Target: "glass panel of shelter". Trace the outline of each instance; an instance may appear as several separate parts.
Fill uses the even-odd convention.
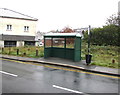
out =
[[[72,50],[75,46],[74,47],[75,43],[75,38],[73,38],[69,37],[71,38],[62,37],[64,38],[60,37],[61,38],[57,37],[45,37],[45,48],[52,47],[65,48],[72,48]]]
[[[47,47],[51,47],[52,45],[52,37],[45,37],[45,45],[46,49]]]
[[[53,47],[64,48],[65,38],[53,38],[53,42],[52,43]]]
[[[66,38],[66,48],[74,48],[75,42],[75,38]]]

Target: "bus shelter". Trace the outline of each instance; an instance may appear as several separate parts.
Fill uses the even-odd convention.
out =
[[[57,57],[66,59],[70,59],[76,62],[80,61],[81,59],[81,35],[78,33],[48,33],[50,34],[45,34],[44,37],[44,58],[53,57]]]

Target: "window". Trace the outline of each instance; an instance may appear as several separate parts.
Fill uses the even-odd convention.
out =
[[[15,47],[17,42],[15,41],[4,41],[4,46],[7,47]]]
[[[7,30],[12,30],[12,25],[7,25]]]
[[[66,39],[62,38],[53,38],[53,42],[52,43],[53,47],[65,48],[64,47],[64,40]]]
[[[29,26],[24,26],[24,31],[29,31]]]
[[[74,38],[66,38],[66,48],[74,48],[75,40]]]
[[[50,36],[49,38],[45,38],[45,45],[46,49],[47,47],[51,47],[52,45],[52,38]]]
[[[25,47],[26,45],[31,46],[35,46],[35,41],[25,41],[25,45],[24,43]]]

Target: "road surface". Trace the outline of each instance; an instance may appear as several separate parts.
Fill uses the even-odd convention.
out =
[[[73,69],[60,67],[46,65],[30,63],[23,62],[10,60],[6,59],[1,59],[0,60],[2,60],[2,69],[0,72],[1,74],[2,72],[2,92],[5,93],[78,93],[82,94],[91,93],[118,93],[118,81],[120,82],[117,77],[110,76],[84,72]]]

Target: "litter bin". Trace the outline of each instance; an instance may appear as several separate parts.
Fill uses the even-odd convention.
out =
[[[92,55],[86,55],[86,62],[88,66],[91,62]]]

